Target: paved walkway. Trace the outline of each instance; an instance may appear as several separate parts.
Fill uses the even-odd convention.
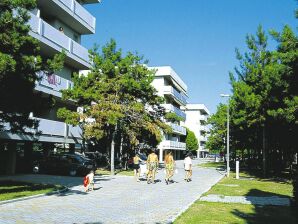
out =
[[[202,193],[206,191],[213,185],[218,182],[222,175],[218,171],[211,169],[203,169],[196,166],[193,171],[193,182],[187,182],[183,181],[184,173],[182,161],[177,161],[178,173],[173,177],[176,182],[166,186],[164,180],[164,174],[163,169],[159,171],[157,178],[160,182],[148,185],[145,181],[135,182],[132,177],[118,176],[112,177],[108,176],[96,177],[95,187],[95,191],[87,193],[83,193],[83,186],[78,184],[78,180],[82,181],[82,178],[74,178],[74,185],[69,192],[62,194],[49,196],[0,205],[0,223],[70,223],[114,223],[169,223],[192,203],[199,198]],[[45,177],[37,176],[40,180]],[[69,180],[67,176],[60,180],[66,179]],[[71,182],[67,181],[70,187]]]
[[[286,206],[290,206],[290,200],[289,198],[285,198],[274,196],[269,197],[249,196],[230,196],[216,195],[212,195],[212,194],[200,198],[200,201],[216,202],[229,203],[239,203],[243,204],[262,205],[267,205]]]

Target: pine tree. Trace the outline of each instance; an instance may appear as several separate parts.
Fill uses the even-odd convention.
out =
[[[25,132],[26,127],[38,126],[34,120],[29,118],[30,112],[35,112],[42,108],[46,107],[50,104],[47,100],[43,100],[40,95],[34,91],[36,81],[38,80],[37,72],[42,71],[49,73],[60,69],[63,65],[65,54],[56,55],[52,60],[43,60],[40,54],[39,42],[29,35],[30,28],[27,24],[30,18],[28,11],[33,9],[37,6],[35,0],[25,0],[21,1],[15,0],[1,0],[0,5],[0,130],[6,123],[10,123],[11,131],[20,131]]]

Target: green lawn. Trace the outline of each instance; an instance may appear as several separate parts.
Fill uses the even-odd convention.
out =
[[[40,194],[48,193],[62,188],[61,186],[49,185],[20,182],[10,181],[0,181],[0,201],[8,200],[13,199]]]
[[[275,224],[285,223],[286,224],[291,224],[298,223],[298,219],[296,210],[297,208],[282,206],[261,206],[241,204],[231,203],[217,203],[196,201],[192,206],[175,220],[174,224],[186,223],[191,224],[203,223],[210,224],[234,223],[260,224],[266,223]],[[213,194],[217,194],[229,196],[244,196],[248,195],[255,196],[269,196],[292,197],[292,184],[288,181],[280,181],[273,179],[262,179],[247,173],[241,173],[240,175],[243,179],[235,180],[235,173],[231,172],[230,178],[225,177],[208,191],[205,195]]]
[[[208,194],[218,194],[228,196],[273,196],[288,197],[292,197],[292,186],[291,182],[287,181],[277,181],[270,179],[262,179],[255,176],[251,176],[247,174],[241,173],[239,178],[246,178],[244,179],[235,179],[235,173],[231,172],[230,178],[223,178],[219,183],[212,187]],[[254,179],[248,179],[252,177]]]
[[[295,212],[294,208],[289,207],[277,206],[259,206],[239,204],[216,203],[208,202],[203,202],[197,201],[184,213],[175,220],[174,224],[196,224],[200,223],[209,224],[228,224],[232,223],[239,224],[278,224],[282,223],[287,224],[296,224],[298,220],[295,216]]]
[[[198,164],[199,167],[208,168],[225,168],[225,166],[226,166],[224,162],[206,162],[208,163],[204,163]]]
[[[118,175],[133,176],[134,176],[134,174],[133,170],[115,170],[115,174]],[[95,174],[100,175],[110,175],[110,170],[101,169],[97,169],[95,173]]]

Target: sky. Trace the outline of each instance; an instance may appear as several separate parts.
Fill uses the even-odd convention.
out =
[[[92,4],[85,6],[96,18],[96,34],[83,36],[82,43],[85,47],[90,48],[96,43],[102,46],[112,38],[116,40],[117,46],[124,51],[137,52],[149,60],[149,66],[171,66],[188,86],[189,103],[204,103],[212,114],[216,111],[217,105],[225,100],[220,97],[220,93],[231,93],[231,88],[229,81],[229,71],[233,71],[238,62],[235,57],[235,47],[239,48],[241,52],[246,51],[245,38],[247,34],[254,34],[260,24],[266,31],[273,29],[281,31],[283,26],[287,24],[297,31],[297,20],[294,16],[294,11],[298,6],[297,0],[101,0],[101,4]],[[275,43],[269,36],[269,45],[273,50]]]

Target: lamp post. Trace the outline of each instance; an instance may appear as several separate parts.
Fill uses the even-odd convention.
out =
[[[229,154],[229,103],[230,95],[228,94],[220,94],[221,97],[226,97],[228,98],[227,109],[227,177],[229,177],[230,170],[229,159],[230,161]]]

